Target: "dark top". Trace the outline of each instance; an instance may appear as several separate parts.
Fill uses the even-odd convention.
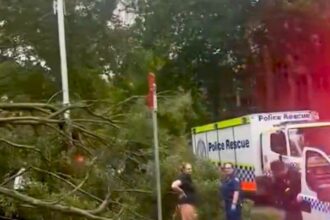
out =
[[[231,176],[226,178],[222,183],[220,187],[220,191],[224,200],[226,204],[231,204],[233,199],[233,195],[235,191],[240,191],[240,182],[238,178],[234,175]],[[239,203],[241,199],[239,198],[238,204]],[[241,198],[241,195],[240,196]]]
[[[289,168],[287,175],[283,178],[286,188],[284,191],[284,208],[288,210],[294,210],[299,209],[299,204],[297,201],[297,196],[301,191],[301,175],[297,169],[290,167],[292,168]]]
[[[186,197],[179,198],[178,203],[179,204],[190,204],[195,205],[197,202],[197,198],[195,188],[191,178],[191,175],[187,174],[182,174],[176,179],[181,181],[181,185],[180,187],[184,192],[186,195]]]

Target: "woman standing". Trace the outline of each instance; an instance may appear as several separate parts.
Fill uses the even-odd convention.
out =
[[[180,168],[181,173],[177,179],[172,183],[171,188],[176,192],[179,194],[178,203],[178,207],[181,215],[181,219],[184,220],[197,220],[197,215],[195,205],[196,207],[196,193],[195,188],[192,181],[191,175],[192,171],[192,167],[190,163],[183,163],[181,167]]]
[[[223,168],[225,176],[226,176],[222,184],[220,189],[225,205],[226,219],[229,220],[241,220],[241,214],[240,187],[240,183],[239,179],[235,176],[234,171],[234,165],[231,163],[225,163]]]

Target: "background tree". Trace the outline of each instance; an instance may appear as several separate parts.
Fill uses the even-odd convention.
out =
[[[328,10],[330,6],[327,1],[306,1],[261,1],[257,11],[251,31],[253,36],[251,39],[253,51],[254,63],[251,67],[251,69],[257,70],[256,79],[257,83],[256,98],[257,103],[264,111],[305,109],[309,108],[320,112],[323,118],[329,117],[327,109],[329,106],[328,98],[329,90],[329,65],[327,59],[329,52],[327,39],[329,38],[330,31],[328,23],[329,15]]]
[[[158,71],[161,83],[159,88],[172,89],[180,89],[192,91],[193,96],[198,100],[203,99],[202,103],[207,103],[213,120],[233,116],[239,113],[240,108],[246,109],[249,104],[249,88],[245,86],[248,76],[245,67],[249,61],[246,57],[249,48],[245,36],[245,24],[247,19],[253,12],[256,1],[216,1],[212,0],[202,1],[198,0],[190,1],[157,1],[141,1],[138,8],[137,31],[142,47],[152,51],[162,60],[162,68]],[[242,102],[237,104],[236,99],[237,92]],[[243,94],[248,94],[245,98]]]
[[[52,1],[0,1],[0,8],[1,31],[0,42],[2,60],[12,63],[17,63],[19,68],[24,69],[24,75],[15,70],[11,74],[7,74],[5,70],[1,72],[4,76],[21,81],[35,88],[39,87],[39,97],[34,97],[34,100],[40,100],[43,98],[50,97],[49,93],[59,92],[61,83],[60,74],[57,25],[57,20],[56,16],[53,12],[53,5]],[[69,78],[71,93],[71,97],[79,99],[89,99],[102,98],[102,93],[94,94],[102,85],[101,78],[110,74],[110,65],[113,72],[116,68],[116,62],[119,62],[120,53],[118,49],[122,50],[125,43],[126,35],[125,29],[120,27],[117,17],[113,12],[117,5],[116,0],[105,0],[92,2],[80,0],[78,1],[66,1],[66,31],[68,58]],[[44,84],[49,86],[40,87],[40,79]],[[41,93],[45,96],[40,97]],[[12,67],[17,64],[11,64]],[[31,77],[27,76],[31,73]]]

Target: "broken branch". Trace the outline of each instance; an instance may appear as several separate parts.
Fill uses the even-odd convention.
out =
[[[36,207],[49,209],[55,211],[72,215],[76,215],[84,217],[89,219],[96,220],[111,220],[111,218],[97,216],[83,209],[78,208],[69,206],[58,205],[54,205],[50,203],[28,196],[14,190],[8,189],[4,187],[0,186],[0,194],[22,202]]]
[[[5,139],[1,138],[0,141],[1,142],[3,142],[10,146],[17,148],[28,150],[34,151],[40,154],[42,157],[43,158],[48,162],[49,162],[48,158],[44,155],[43,154],[40,149],[37,148],[33,146],[20,144],[15,143]]]
[[[22,175],[27,172],[30,168],[31,167],[26,168],[25,170],[18,172],[15,174],[5,179],[0,185],[1,186],[3,186],[7,184],[13,180],[17,177]]]
[[[58,179],[64,182],[74,188],[78,187],[70,181],[60,176],[55,173],[45,170],[35,167],[32,167],[32,169],[38,172],[45,173]],[[89,193],[84,190],[83,190],[80,188],[76,189],[83,194],[99,202],[103,202],[104,201],[100,198],[96,197],[96,196]]]
[[[57,200],[54,202],[53,203],[53,204],[57,204],[64,199],[64,198],[69,196],[73,194],[80,189],[81,189],[81,188],[87,181],[90,175],[91,169],[89,169],[85,177],[81,182],[81,183],[76,186],[73,190],[66,194],[62,196]],[[96,159],[97,158],[94,158],[91,163],[90,167],[92,167]]]

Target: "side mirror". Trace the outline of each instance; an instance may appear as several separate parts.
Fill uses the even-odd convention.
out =
[[[285,155],[287,154],[286,141],[285,135],[281,130],[280,132],[274,133],[271,134],[270,139],[271,150],[276,153],[280,154],[281,155]]]

